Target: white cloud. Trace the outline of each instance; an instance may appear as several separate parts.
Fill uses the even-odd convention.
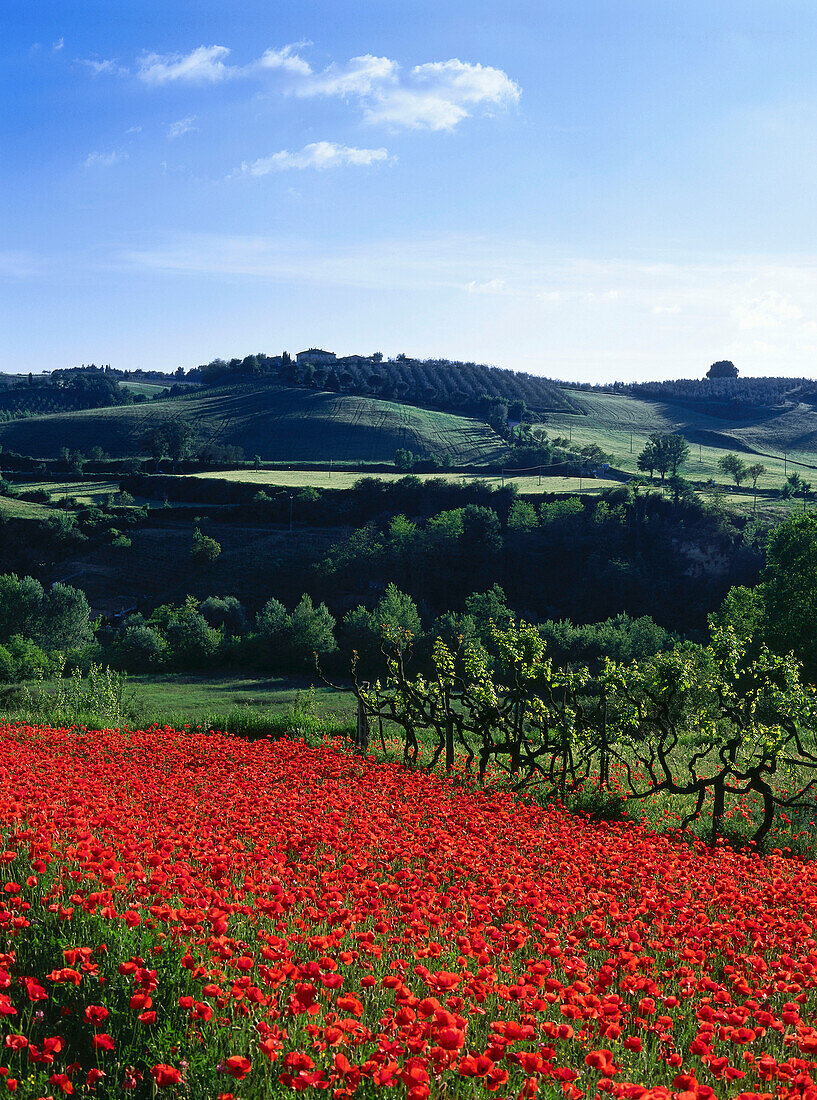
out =
[[[97,60],[93,59],[78,59],[79,63],[89,68],[94,75],[109,74],[124,74],[128,70],[120,66],[116,60],[110,59]]]
[[[395,128],[424,129],[449,132],[466,118],[478,112],[485,113],[514,106],[520,98],[520,88],[503,70],[479,63],[464,62],[456,58],[419,64],[404,73],[397,60],[368,53],[353,57],[345,63],[332,63],[317,73],[299,51],[307,42],[267,48],[260,57],[244,65],[229,64],[230,48],[220,45],[200,46],[190,52],[169,54],[147,53],[137,62],[138,77],[147,84],[156,85],[178,82],[213,84],[229,79],[257,79],[276,73],[282,78],[281,92],[302,97],[338,97],[357,103],[367,123]],[[114,71],[115,62],[87,62],[94,72]]]
[[[751,298],[746,298],[739,302],[734,311],[734,315],[742,329],[778,327],[802,319],[803,311],[776,291],[768,291],[762,295]]]
[[[495,278],[484,282],[470,281],[466,286],[467,292],[472,293],[495,294],[502,294],[507,293],[507,288],[505,280],[500,278]]]
[[[364,55],[353,59],[342,67],[333,65],[295,85],[293,91],[300,96],[338,96],[360,100],[367,122],[395,127],[451,130],[476,108],[506,107],[519,101],[520,89],[501,69],[454,60],[417,65],[404,78],[397,62],[385,57]]]
[[[52,43],[52,51],[57,52],[61,51],[64,47],[64,39],[65,38],[61,37]]]
[[[312,69],[308,62],[294,52],[300,45],[306,45],[302,43],[297,45],[287,45],[279,49],[271,48],[267,49],[261,57],[255,64],[256,68],[263,70],[279,70],[303,76],[308,76],[312,74]]]
[[[264,158],[260,158],[251,163],[243,163],[240,171],[244,174],[258,177],[285,170],[312,168],[322,170],[349,165],[358,166],[368,166],[389,161],[389,154],[385,148],[373,149],[356,148],[325,141],[309,144],[297,153],[283,150]]]
[[[197,116],[190,116],[173,122],[168,128],[167,134],[168,138],[173,139],[180,137],[186,133],[196,131],[198,128],[194,125]]]
[[[186,54],[177,54],[160,55],[152,52],[139,60],[139,78],[146,83],[156,85],[177,81],[188,81],[196,83],[216,83],[234,74],[235,68],[227,65],[224,60],[231,52],[227,47],[216,45],[199,47]]]
[[[89,154],[85,160],[84,165],[87,168],[109,168],[122,161],[128,159],[128,154],[115,151],[107,154],[96,152]]]
[[[390,85],[396,82],[399,65],[388,58],[368,54],[353,58],[344,66],[330,65],[322,73],[316,74],[306,81],[294,88],[297,94],[303,96],[319,96],[366,97],[384,85]]]
[[[412,128],[426,128],[434,130],[451,130],[477,107],[485,109],[509,106],[519,101],[520,89],[502,70],[452,59],[445,62],[436,62],[415,66],[407,80],[394,88],[380,88],[365,108],[365,118],[369,123]]]

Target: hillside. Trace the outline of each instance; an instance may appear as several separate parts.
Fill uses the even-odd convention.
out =
[[[717,401],[708,405],[644,399],[624,394],[571,389],[571,396],[579,409],[578,413],[547,415],[547,430],[551,437],[563,434],[579,445],[594,443],[613,456],[615,465],[634,472],[636,457],[652,432],[680,432],[693,447],[692,456],[686,472],[690,477],[725,480],[717,468],[717,459],[729,451],[759,456],[772,479],[792,472],[793,464],[817,468],[817,416],[811,403],[789,403],[777,407],[757,406],[740,410],[738,415]]]
[[[204,390],[158,402],[32,417],[0,425],[0,443],[4,449],[44,458],[56,457],[64,446],[87,453],[97,446],[113,457],[145,454],[144,433],[164,420],[184,419],[194,427],[197,445],[214,444],[241,448],[249,459],[256,454],[266,461],[391,461],[397,448],[405,447],[419,454],[447,455],[452,463],[479,463],[499,459],[505,444],[483,423],[466,417],[368,398],[256,382]]]
[[[221,385],[263,378],[313,389],[368,396],[442,409],[466,415],[483,414],[492,402],[518,403],[536,413],[558,410],[569,411],[575,407],[573,396],[557,382],[540,376],[482,364],[441,359],[416,360],[403,356],[385,360],[378,356],[367,357],[356,355],[337,357],[334,353],[313,349],[312,360],[309,352],[299,353],[295,362],[288,355],[270,356],[261,353],[228,361],[218,359],[187,371],[185,380],[208,385]]]

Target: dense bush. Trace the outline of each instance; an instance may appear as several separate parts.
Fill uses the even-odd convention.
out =
[[[292,664],[302,667],[313,660],[313,655],[331,653],[336,647],[334,634],[335,620],[323,603],[315,607],[309,595],[305,594],[290,614],[279,600],[269,599],[257,617],[258,640],[267,649],[269,663]]]
[[[47,593],[40,582],[31,577],[19,577],[15,574],[0,575],[0,643],[16,634],[31,639],[48,650],[80,648],[90,642],[93,636],[89,605],[84,592],[64,584],[54,584]]]

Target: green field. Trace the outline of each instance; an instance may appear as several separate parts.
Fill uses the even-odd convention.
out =
[[[126,380],[122,380],[121,386],[135,394],[140,394],[151,398],[156,394],[167,388],[172,384],[169,379],[167,383],[145,382],[137,382]]]
[[[582,391],[575,398],[587,415],[548,414],[546,427],[549,437],[565,435],[577,446],[594,443],[613,456],[613,465],[635,474],[638,455],[651,432],[679,432],[690,442],[691,456],[683,472],[690,480],[730,484],[730,479],[717,468],[718,459],[731,450],[739,454],[748,465],[759,462],[766,466],[768,472],[758,483],[760,488],[779,487],[787,474],[797,471],[808,480],[813,472],[817,475],[817,416],[811,406],[801,406],[771,417],[759,409],[756,420],[727,420],[677,405],[646,401],[618,394],[591,393]]]
[[[248,707],[254,710],[283,712],[293,707],[304,692],[313,691],[316,702],[320,709],[348,715],[355,713],[354,697],[349,693],[333,691],[322,685],[312,688],[309,682],[298,683],[280,678],[218,677],[155,674],[147,676],[130,676],[127,683],[136,695],[139,707],[153,721],[163,722],[168,715],[184,715],[188,723],[195,724],[209,716],[226,713],[237,708]]]
[[[40,520],[48,518],[51,512],[48,506],[32,502],[24,501],[11,497],[2,496],[0,500],[0,517],[5,518]]]
[[[57,503],[67,497],[71,498],[83,504],[101,504],[108,495],[119,493],[119,482],[110,479],[96,481],[80,480],[19,482],[16,487],[20,491],[44,490],[50,494],[53,503]]]
[[[207,472],[189,476],[205,479],[227,480],[261,487],[324,488],[349,489],[364,476],[372,476],[383,481],[394,482],[406,477],[405,473],[380,473],[369,475],[348,471],[280,470],[264,470],[258,471],[238,469],[227,471]],[[530,476],[518,477],[509,472],[503,479],[501,475],[474,475],[449,472],[445,473],[429,473],[414,475],[425,481],[440,479],[455,483],[464,483],[478,480],[495,487],[511,483],[524,495],[540,493],[575,493],[579,491],[597,491],[610,487],[616,482],[601,479],[555,476]]]
[[[298,729],[303,733],[322,736],[324,732],[351,732],[355,727],[357,704],[351,691],[338,691],[304,678],[292,679],[213,675],[154,674],[126,677],[125,697],[130,723],[144,729],[153,724],[177,728],[201,726],[241,734],[263,733],[272,735]],[[34,713],[24,701],[15,695],[15,687],[10,698],[0,706],[0,720],[31,720]],[[65,683],[54,679],[19,686],[20,692],[51,700]]]
[[[144,436],[153,425],[179,416],[194,426],[197,445],[214,444],[240,447],[249,459],[258,453],[264,461],[342,461],[375,462],[392,461],[396,449],[403,447],[418,453],[446,454],[454,464],[500,461],[506,447],[482,421],[375,399],[265,384],[247,384],[226,388],[201,391],[159,402],[33,417],[0,425],[0,443],[7,450],[53,459],[64,445],[87,453],[96,445],[114,457],[145,454]]]

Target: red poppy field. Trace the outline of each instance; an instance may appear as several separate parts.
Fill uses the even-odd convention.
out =
[[[0,1088],[21,1096],[268,1097],[294,1090],[334,1096],[591,1097],[655,1098],[817,1096],[817,1031],[815,1027],[817,876],[815,865],[660,835],[634,824],[592,824],[563,810],[353,756],[328,744],[315,749],[294,741],[254,742],[192,731],[96,732],[4,727],[0,729],[0,818],[4,832],[0,869],[0,1010],[4,1032]]]

